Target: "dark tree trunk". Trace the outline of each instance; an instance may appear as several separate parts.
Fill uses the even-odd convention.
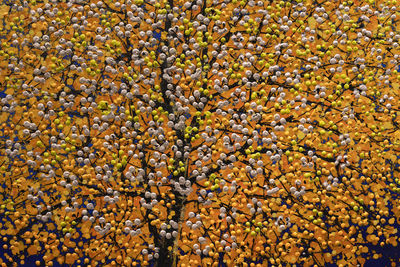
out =
[[[176,197],[176,204],[168,211],[175,211],[175,215],[171,219],[178,223],[178,229],[175,229],[179,234],[175,237],[172,236],[169,240],[168,238],[159,236],[159,229],[149,224],[151,233],[153,234],[156,247],[159,247],[159,258],[155,262],[155,267],[173,267],[177,266],[178,262],[178,241],[182,222],[182,218],[184,214],[184,205],[185,197]]]

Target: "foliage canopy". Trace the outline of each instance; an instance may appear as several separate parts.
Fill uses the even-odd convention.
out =
[[[0,32],[1,133],[0,146],[0,235],[4,253],[0,258],[4,266],[23,265],[38,255],[44,256],[35,263],[42,266],[61,265],[178,266],[256,266],[297,264],[323,266],[331,262],[341,266],[363,264],[369,259],[383,258],[398,265],[398,255],[387,252],[398,245],[399,211],[399,92],[398,56],[400,38],[397,1],[263,1],[211,0],[183,1],[133,0],[120,1],[51,0],[5,1],[0,6],[1,19]]]

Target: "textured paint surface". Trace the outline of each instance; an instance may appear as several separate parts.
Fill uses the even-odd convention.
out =
[[[400,208],[399,151],[399,51],[400,27],[397,1],[269,1],[205,0],[189,1],[167,0],[86,1],[80,0],[2,1],[0,8],[0,262],[4,266],[355,266],[396,266],[400,265],[398,249]]]

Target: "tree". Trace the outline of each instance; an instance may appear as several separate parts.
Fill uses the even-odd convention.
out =
[[[2,122],[1,153],[1,233],[4,252],[3,265],[28,263],[33,260],[38,265],[72,264],[76,265],[163,266],[249,266],[300,264],[305,266],[335,263],[340,266],[363,264],[370,258],[398,262],[398,257],[384,252],[397,246],[399,210],[398,117],[399,101],[397,1],[294,1],[219,1],[137,0],[133,1],[31,0],[2,3],[1,50]]]

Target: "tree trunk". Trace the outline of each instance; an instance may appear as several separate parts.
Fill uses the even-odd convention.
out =
[[[160,248],[159,253],[159,258],[155,261],[155,266],[160,267],[173,267],[177,266],[178,262],[178,252],[179,254],[178,246],[179,236],[185,212],[185,207],[184,202],[186,198],[184,197],[176,197],[176,204],[170,209],[176,212],[172,219],[173,220],[178,223],[178,229],[175,230],[179,233],[176,237],[172,236],[169,240],[165,237],[159,237],[158,229],[153,226],[151,227],[151,231],[154,236],[155,244]]]

